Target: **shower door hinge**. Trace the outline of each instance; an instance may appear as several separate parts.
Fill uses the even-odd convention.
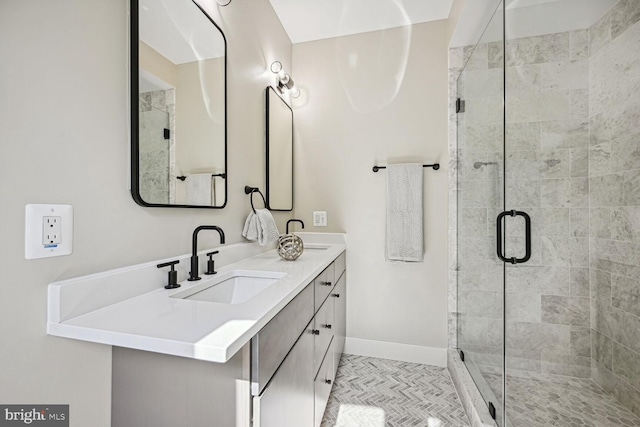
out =
[[[457,98],[456,103],[456,113],[464,113],[465,111],[465,101],[460,99],[461,98]]]
[[[491,403],[493,402],[488,402],[488,403],[489,412],[491,416],[495,421],[496,417],[496,411],[495,406]]]
[[[463,363],[465,359],[464,352],[461,350],[459,350],[459,354],[462,362],[463,360]]]
[[[170,129],[164,128],[164,139],[166,140],[170,139]]]

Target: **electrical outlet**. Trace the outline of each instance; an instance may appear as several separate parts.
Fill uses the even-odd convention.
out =
[[[56,205],[30,204],[25,207],[25,258],[32,259],[65,255],[71,254],[73,245],[73,207],[69,205]]]
[[[62,221],[60,216],[47,216],[43,218],[43,237],[42,242],[47,248],[47,245],[60,244],[61,240],[62,227],[61,225]]]
[[[313,225],[316,226],[327,226],[327,215],[326,211],[314,211],[313,214]]]

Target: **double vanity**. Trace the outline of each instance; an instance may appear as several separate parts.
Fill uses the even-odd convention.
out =
[[[295,261],[283,261],[274,250],[268,251],[252,242],[218,247],[216,275],[203,276],[200,281],[186,281],[190,255],[179,257],[176,266],[181,287],[165,290],[166,273],[156,267],[159,261],[49,284],[48,334],[111,345],[113,349],[112,376],[112,426],[145,426],[316,427],[320,425],[344,345],[346,325],[346,287],[345,238],[344,234],[299,233],[305,243],[305,252]]]

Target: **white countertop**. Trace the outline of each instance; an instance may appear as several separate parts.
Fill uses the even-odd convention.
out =
[[[52,335],[221,363],[226,362],[239,350],[288,303],[345,250],[344,235],[331,234],[334,238],[326,240],[311,233],[296,233],[301,235],[308,249],[295,261],[283,261],[274,250],[255,255],[226,265],[217,264],[219,274],[215,276],[201,276],[202,280],[194,282],[181,281],[181,288],[168,290],[163,288],[164,282],[159,282],[156,289],[113,302],[115,294],[126,285],[126,277],[134,277],[135,267],[105,273],[105,278],[98,275],[86,276],[87,283],[99,281],[100,291],[90,294],[86,291],[97,284],[82,287],[82,277],[49,284],[49,312],[48,333]],[[280,272],[286,275],[252,298],[241,304],[227,304],[169,297],[174,293],[182,291],[233,270],[254,270]],[[96,305],[97,293],[110,302],[88,312],[79,307],[84,303]],[[72,311],[83,313],[66,319],[62,313],[66,310],[65,306],[73,305]],[[311,249],[314,243],[324,243],[327,249]],[[206,263],[206,257],[200,256],[201,269]],[[144,264],[145,269],[155,268],[155,263]],[[82,288],[84,294],[78,295]]]

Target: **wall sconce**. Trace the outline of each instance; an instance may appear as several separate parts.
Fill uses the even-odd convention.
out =
[[[285,90],[288,90],[291,97],[294,98],[298,98],[300,95],[300,91],[295,85],[293,80],[289,74],[284,71],[282,64],[278,61],[274,61],[271,65],[270,69],[277,77],[277,88],[280,94],[284,94]]]
[[[232,0],[216,0],[217,3],[222,6],[226,6],[230,4]]]

